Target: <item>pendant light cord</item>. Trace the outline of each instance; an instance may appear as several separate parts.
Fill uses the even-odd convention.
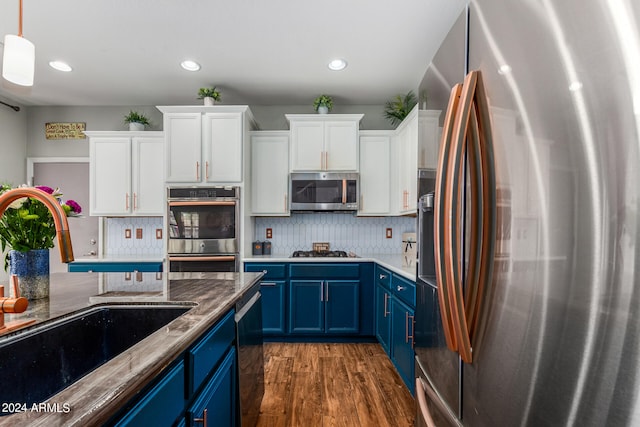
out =
[[[19,28],[18,35],[19,37],[23,37],[22,25],[23,19],[23,0],[19,0]]]

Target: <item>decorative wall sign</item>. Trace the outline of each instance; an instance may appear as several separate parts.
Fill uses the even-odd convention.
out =
[[[54,123],[45,123],[45,135],[47,140],[83,139],[87,139],[84,133],[86,129],[86,123],[81,122],[77,123],[60,123],[54,122]]]

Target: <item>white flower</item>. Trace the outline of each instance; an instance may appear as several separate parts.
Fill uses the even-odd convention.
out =
[[[15,209],[20,209],[27,200],[28,198],[26,197],[22,197],[24,198],[20,198],[12,202],[8,207],[8,208]]]

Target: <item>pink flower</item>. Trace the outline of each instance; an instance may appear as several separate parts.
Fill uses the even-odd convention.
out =
[[[35,188],[39,189],[40,190],[49,194],[53,194],[55,190],[50,187],[46,186],[36,186]]]
[[[67,200],[65,204],[70,207],[72,212],[76,214],[80,214],[82,212],[82,208],[81,207],[76,201],[72,200]]]

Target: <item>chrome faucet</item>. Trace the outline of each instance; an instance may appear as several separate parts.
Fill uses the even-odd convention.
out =
[[[58,238],[58,245],[60,252],[61,262],[68,263],[74,260],[73,252],[68,223],[66,213],[58,201],[51,195],[33,187],[21,187],[4,192],[0,197],[0,217],[2,216],[9,205],[16,200],[25,197],[33,198],[43,203],[51,213],[55,224],[56,233]],[[14,298],[8,298],[4,296],[4,287],[0,285],[0,335],[12,330],[22,327],[35,322],[35,319],[16,321],[5,324],[4,317],[4,313],[21,313],[27,310],[28,304],[28,299],[20,297],[18,286],[17,278],[14,274],[11,278],[12,285],[14,289]]]
[[[9,190],[0,195],[0,217],[2,216],[9,205],[16,200],[24,197],[28,197],[36,199],[44,204],[52,214],[58,239],[58,245],[60,252],[61,262],[66,263],[72,262],[74,259],[67,217],[66,213],[58,201],[53,196],[34,187],[21,187]]]

